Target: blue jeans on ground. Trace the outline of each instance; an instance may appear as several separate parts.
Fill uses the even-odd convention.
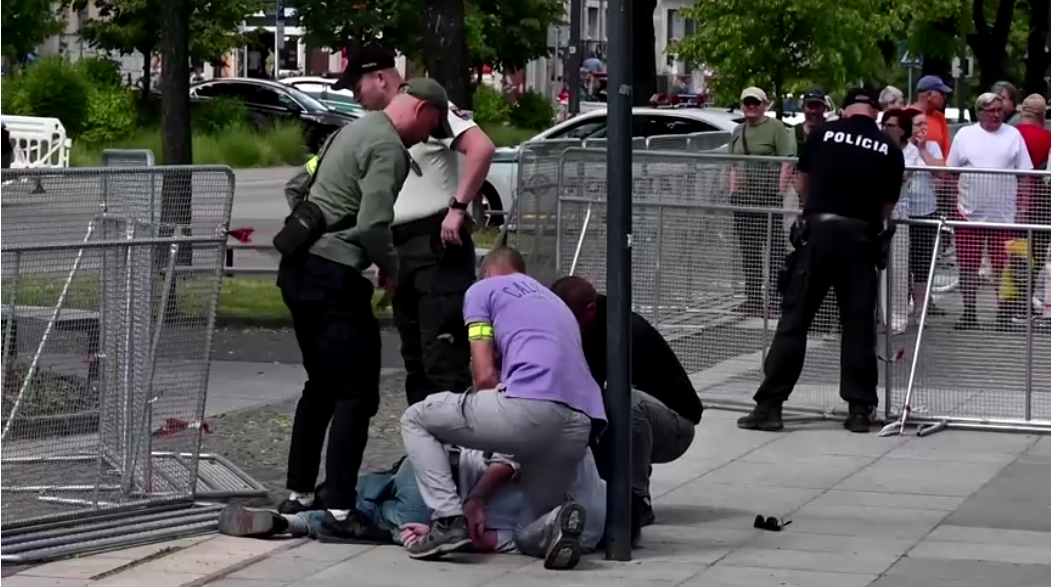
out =
[[[357,486],[357,501],[356,506],[366,522],[373,526],[390,532],[394,541],[400,544],[400,526],[410,523],[428,524],[431,519],[431,510],[427,507],[419,490],[411,463],[406,459],[400,465],[395,473],[372,473],[360,477]],[[325,511],[315,510],[297,514],[307,521],[311,538],[322,538],[328,536],[323,524]]]

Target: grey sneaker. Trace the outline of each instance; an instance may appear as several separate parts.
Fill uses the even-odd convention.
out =
[[[579,562],[582,551],[580,540],[586,521],[586,513],[583,507],[573,501],[567,501],[560,509],[557,522],[557,532],[545,555],[544,568],[555,570],[566,570],[574,568]]]
[[[407,548],[410,558],[421,560],[434,559],[450,553],[465,551],[471,547],[471,541],[464,516],[452,516],[432,521],[429,531],[421,540]]]

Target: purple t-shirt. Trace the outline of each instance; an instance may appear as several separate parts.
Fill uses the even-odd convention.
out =
[[[509,397],[557,401],[582,412],[595,420],[607,421],[600,388],[591,374],[583,352],[579,327],[575,317],[563,301],[535,279],[521,273],[483,279],[471,286],[464,297],[464,317],[467,324],[484,322],[493,325],[495,342],[501,361],[501,380]]]

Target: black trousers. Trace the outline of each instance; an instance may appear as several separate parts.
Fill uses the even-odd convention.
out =
[[[840,394],[858,413],[868,413],[869,407],[877,405],[878,366],[875,348],[876,336],[875,312],[877,297],[877,260],[879,248],[875,231],[865,222],[843,218],[830,219],[824,214],[810,217],[807,243],[801,250],[784,299],[784,309],[764,365],[765,378],[754,398],[757,403],[781,403],[787,400],[799,378],[804,365],[807,333],[828,290],[834,289],[839,308],[842,332]]]
[[[763,300],[764,272],[764,263],[769,262],[770,272],[765,283],[774,283],[779,269],[786,254],[786,241],[781,216],[774,215],[772,221],[769,214],[746,212],[734,212],[733,217],[734,229],[739,246],[745,282],[746,303],[756,307],[761,307]],[[770,287],[772,298],[776,296],[776,287]],[[770,307],[776,307],[777,301],[772,299]],[[770,207],[781,207],[780,200]],[[768,235],[770,239],[768,246]]]
[[[476,260],[474,244],[469,229],[460,230],[461,245],[443,245],[440,234],[441,222],[446,217],[444,213],[394,227],[394,239],[399,258],[399,284],[393,303],[394,318],[401,340],[401,351],[406,371],[406,397],[409,405],[422,401],[428,394],[446,391],[462,392],[472,385],[470,366],[470,348],[463,316],[464,295],[476,278]]]
[[[313,492],[316,485],[322,448],[328,430],[328,447],[326,459],[326,507],[334,509],[355,509],[358,473],[368,438],[369,423],[379,407],[379,379],[381,362],[379,325],[372,309],[373,286],[360,272],[350,267],[308,254],[301,258],[283,259],[279,271],[279,285],[294,322],[295,333],[302,353],[307,380],[296,409],[288,458],[287,488],[298,493]]]

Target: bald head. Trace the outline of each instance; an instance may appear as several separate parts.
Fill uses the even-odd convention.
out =
[[[483,263],[483,272],[485,277],[490,277],[520,273],[525,273],[526,269],[524,260],[522,256],[517,250],[507,247],[499,247],[491,250],[487,255]]]
[[[573,313],[581,327],[586,332],[593,322],[597,314],[598,294],[593,285],[585,279],[574,276],[565,276],[557,280],[552,284],[551,289],[559,298],[563,300]]]

